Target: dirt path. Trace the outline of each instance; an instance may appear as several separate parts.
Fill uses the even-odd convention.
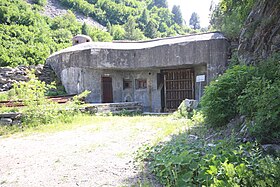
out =
[[[148,180],[152,183],[152,186],[158,186],[150,176],[145,176],[133,165],[133,153],[141,144],[150,140],[155,136],[156,130],[140,124],[131,126],[127,125],[125,129],[123,125],[117,125],[120,123],[125,123],[125,118],[124,121],[114,122],[101,126],[92,125],[81,127],[71,130],[53,133],[43,133],[22,137],[0,138],[0,186],[4,187],[9,186],[15,187],[20,186],[36,187],[41,186],[63,186],[67,187],[76,186],[139,186],[139,181]]]

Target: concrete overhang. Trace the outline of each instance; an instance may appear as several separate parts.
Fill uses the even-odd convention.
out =
[[[75,52],[91,49],[106,49],[111,50],[109,49],[116,50],[136,50],[147,49],[162,46],[169,45],[173,45],[183,43],[187,43],[203,41],[216,40],[227,40],[221,33],[217,32],[210,32],[212,33],[207,33],[191,35],[185,35],[181,36],[171,37],[156,39],[141,41],[125,41],[103,42],[89,42],[69,47],[52,54],[50,57],[60,54],[64,53]]]

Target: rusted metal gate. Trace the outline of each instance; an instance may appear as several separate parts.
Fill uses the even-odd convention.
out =
[[[175,70],[165,70],[163,71],[164,77],[164,93],[165,107],[165,111],[173,111],[177,109],[182,101],[187,98],[190,99],[194,99],[194,74],[193,69],[177,69]]]
[[[112,78],[110,77],[102,77],[102,88],[103,92],[102,97],[102,102],[105,103],[112,103],[113,101],[113,95],[112,82]]]

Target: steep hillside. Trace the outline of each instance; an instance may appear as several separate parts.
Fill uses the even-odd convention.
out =
[[[238,54],[241,61],[247,64],[255,63],[256,60],[265,59],[274,53],[280,52],[280,5],[279,1],[268,0],[264,1],[262,0],[258,0],[246,20],[243,28],[240,35],[239,39],[239,43]]]
[[[268,58],[272,53],[276,53],[280,51],[280,5],[279,1],[269,0],[246,0],[242,1],[220,0],[220,3],[215,7],[211,16],[211,20],[212,28],[223,32],[231,41],[234,45],[232,47],[239,51],[237,55],[241,63],[251,64],[255,64],[257,61]]]
[[[0,5],[0,66],[36,65],[44,63],[46,58],[52,53],[56,51],[71,45],[71,39],[74,35],[82,33],[90,36],[95,41],[130,40],[140,40],[148,38],[171,36],[185,33],[184,26],[177,24],[173,15],[167,7],[166,1],[148,0],[144,1],[140,0],[72,0],[1,0]]]
[[[41,11],[43,15],[53,18],[57,16],[61,16],[67,14],[67,8],[61,4],[59,0],[47,0],[46,4],[44,5],[44,9]],[[106,30],[106,28],[90,17],[86,16],[85,16],[82,14],[74,11],[73,13],[74,13],[76,17],[78,22],[89,24],[87,25],[93,26],[99,28],[103,30]],[[27,1],[32,4],[32,0]]]

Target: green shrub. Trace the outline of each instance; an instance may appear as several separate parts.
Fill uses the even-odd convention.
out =
[[[9,100],[9,97],[7,92],[0,92],[0,101],[5,101]]]
[[[79,110],[77,108],[78,104],[82,104],[81,103],[80,99],[84,98],[89,92],[87,91],[78,96],[74,98],[73,102],[64,105],[60,105],[50,100],[45,96],[48,90],[55,87],[52,85],[47,85],[43,82],[37,79],[34,73],[29,73],[29,82],[19,82],[14,84],[12,89],[7,93],[9,99],[17,101],[18,100],[22,100],[25,106],[20,109],[17,108],[17,111],[22,112],[23,116],[22,117],[23,126],[26,127],[35,126],[57,122],[71,122],[73,119],[75,114],[79,113]],[[15,110],[12,108],[6,109],[5,107],[1,109],[2,112],[6,111],[10,111]]]
[[[223,75],[219,77],[215,80],[211,82],[209,86],[206,87],[205,92],[201,100],[202,110],[206,118],[207,123],[212,126],[221,126],[225,125],[233,118],[238,114],[237,107],[237,99],[240,94],[245,87],[247,82],[251,79],[254,68],[252,67],[242,66],[235,66],[231,69],[228,69]]]
[[[148,161],[148,168],[158,179],[164,186],[209,186],[213,187],[236,186],[280,186],[280,159],[262,155],[261,151],[257,145],[251,143],[243,144],[239,144],[232,140],[218,141],[211,144],[198,139],[194,140],[185,133],[173,137],[170,141],[151,147],[146,147],[139,158]]]
[[[253,79],[248,82],[245,88],[242,93],[238,98],[238,109],[241,115],[245,115],[249,120],[253,121],[253,125],[249,125],[249,129],[251,134],[258,139],[262,143],[280,143],[280,78],[280,56],[275,56],[265,61],[261,62],[261,63],[256,69]]]

